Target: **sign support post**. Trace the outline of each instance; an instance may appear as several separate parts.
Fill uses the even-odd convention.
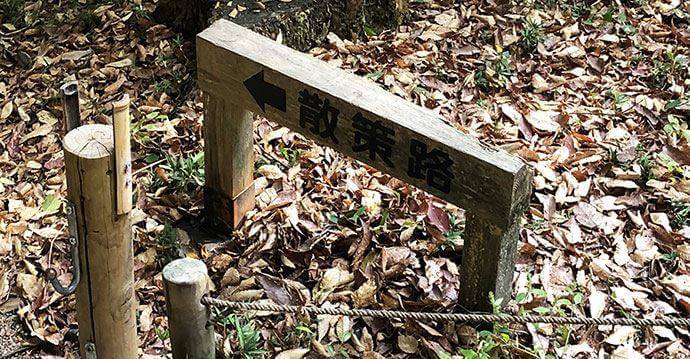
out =
[[[529,202],[532,174],[528,166],[517,157],[488,146],[450,126],[431,111],[411,103],[363,79],[310,56],[293,50],[226,20],[219,20],[197,36],[197,60],[199,84],[206,95],[206,215],[235,229],[254,204],[252,181],[253,155],[252,112],[299,132],[319,143],[372,166],[460,207],[467,211],[465,246],[460,272],[460,305],[467,310],[491,311],[490,292],[507,302],[510,297],[520,219]]]
[[[205,176],[206,180],[204,198],[206,217],[214,227],[218,227],[234,229],[238,228],[246,212],[254,208],[255,199],[253,184],[253,166],[254,162],[253,141],[253,116],[251,112],[212,94],[205,94],[204,138],[205,142]]]

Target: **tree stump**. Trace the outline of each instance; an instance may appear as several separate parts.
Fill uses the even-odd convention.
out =
[[[156,21],[167,24],[188,37],[192,37],[218,19],[225,18],[267,36],[275,38],[281,33],[283,44],[303,52],[323,42],[328,32],[333,32],[342,38],[353,39],[363,35],[366,27],[378,31],[396,27],[402,22],[407,11],[409,0],[330,0],[326,1],[312,0],[293,0],[289,2],[275,1],[260,3],[255,0],[235,0],[229,8],[226,2],[220,2],[216,7],[216,1],[207,0],[182,1],[178,0],[160,0],[154,15]],[[239,6],[247,10],[235,11]]]
[[[192,37],[208,26],[212,8],[216,5],[216,1],[210,0],[162,0],[158,2],[156,9],[153,14],[154,20],[166,24],[179,32],[183,33],[185,36]]]

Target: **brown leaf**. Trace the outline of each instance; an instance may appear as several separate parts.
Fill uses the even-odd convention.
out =
[[[427,217],[429,220],[429,222],[435,226],[444,233],[450,231],[450,222],[448,214],[443,210],[435,205],[431,202],[428,203]]]
[[[81,50],[68,52],[61,55],[61,59],[67,61],[76,61],[80,60],[85,57],[90,55],[93,54],[93,50],[89,49],[85,50]]]
[[[283,351],[279,353],[275,356],[275,359],[300,359],[304,357],[310,350],[307,348],[299,348],[295,349],[291,349]]]
[[[4,120],[5,119],[9,117],[13,111],[13,105],[12,101],[7,101],[3,106],[1,111],[0,112],[0,119]]]
[[[111,94],[117,92],[124,83],[126,81],[126,77],[122,75],[118,77],[118,78],[115,82],[109,85],[104,89],[104,93],[107,94]]]
[[[560,124],[557,122],[560,117],[560,113],[553,111],[538,111],[534,110],[530,111],[526,117],[526,121],[532,126],[538,130],[551,133],[558,131],[560,128]]]
[[[350,282],[354,279],[354,275],[351,273],[338,267],[334,267],[325,271],[317,286],[317,290],[313,297],[315,301],[319,304],[323,303],[330,293],[331,293],[338,287]]]
[[[416,338],[412,336],[408,335],[398,335],[398,347],[404,352],[410,354],[415,354],[418,350],[418,342]]]
[[[353,270],[359,267],[364,256],[372,241],[373,235],[369,227],[369,223],[363,223],[362,228],[362,236],[361,240],[353,242],[355,249],[352,262],[352,266]]]
[[[369,279],[356,290],[352,295],[354,305],[358,308],[362,308],[375,303],[375,295],[378,289],[376,283],[373,279]]]

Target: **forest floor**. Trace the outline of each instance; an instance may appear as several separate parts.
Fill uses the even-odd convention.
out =
[[[224,241],[196,246],[176,223],[200,212],[203,180],[202,102],[195,80],[193,44],[151,20],[152,2],[139,0],[109,2],[0,0],[0,333],[22,329],[11,343],[0,342],[2,355],[24,343],[32,355],[72,357],[77,349],[74,298],[57,295],[43,277],[51,265],[68,281],[67,225],[61,209],[66,193],[60,136],[63,115],[57,89],[69,78],[79,79],[84,122],[108,123],[111,111],[109,103],[127,92],[133,100],[133,152],[137,208],[134,212],[135,270],[140,346],[143,357],[160,357],[170,352],[160,272],[165,263],[181,255],[202,258],[209,266],[218,298],[237,300],[269,300],[281,295],[295,302],[353,307],[453,312],[460,287],[457,269],[463,246],[464,211],[258,117],[255,124],[257,210],[251,211],[241,230],[223,235]],[[687,316],[690,312],[690,69],[690,2],[649,0],[592,1],[538,0],[499,6],[490,1],[467,0],[453,7],[413,0],[410,16],[396,31],[367,30],[369,36],[353,43],[333,36],[309,54],[368,79],[410,101],[431,109],[459,130],[520,156],[535,169],[534,192],[521,231],[512,298],[502,298],[512,310],[542,314],[602,317],[638,317]],[[220,351],[226,356],[299,358],[305,356],[385,358],[400,357],[598,357],[633,358],[690,356],[688,328],[539,325],[497,325],[483,332],[463,323],[403,322],[327,316],[275,315],[248,316],[219,313]]]

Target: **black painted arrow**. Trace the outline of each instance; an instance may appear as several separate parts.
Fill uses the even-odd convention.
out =
[[[261,109],[265,112],[265,105],[267,104],[286,113],[286,94],[285,90],[264,80],[264,71],[262,70],[244,81],[244,85],[255,100]]]

